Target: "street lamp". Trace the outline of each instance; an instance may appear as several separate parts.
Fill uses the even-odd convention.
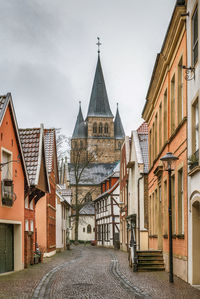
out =
[[[172,163],[177,160],[178,160],[178,157],[174,156],[171,152],[168,152],[167,154],[160,159],[163,163],[164,167],[165,170],[168,171],[169,184],[169,206],[168,210],[169,214],[169,280],[172,284],[173,282],[173,251],[172,232],[172,209],[171,190],[171,173],[173,169],[172,168]]]

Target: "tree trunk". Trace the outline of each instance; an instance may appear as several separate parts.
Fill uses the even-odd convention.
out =
[[[78,235],[79,219],[79,214],[78,199],[78,184],[76,184],[75,197],[76,205],[76,209],[75,224],[75,243],[79,242],[78,241]]]
[[[78,242],[78,234],[79,220],[79,209],[76,209],[75,224],[75,242]]]

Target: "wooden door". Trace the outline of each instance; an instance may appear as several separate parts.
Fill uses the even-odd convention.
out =
[[[0,224],[0,273],[2,273],[12,271],[14,270],[14,265],[13,246],[13,225],[7,224]]]

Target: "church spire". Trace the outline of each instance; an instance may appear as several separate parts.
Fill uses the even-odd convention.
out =
[[[118,103],[117,104],[117,108],[114,124],[114,133],[115,139],[124,139],[125,135],[124,129],[122,124],[121,119],[119,114]]]
[[[104,79],[103,73],[100,60],[100,50],[99,48],[101,44],[99,41],[99,37],[98,39],[98,44],[97,42],[98,48],[98,58],[95,75],[91,94],[90,100],[87,117],[113,117],[113,115],[111,111],[109,103],[105,84]]]
[[[82,112],[81,105],[81,101],[79,101],[79,111],[76,122],[72,137],[72,139],[79,138],[87,138],[87,131],[86,124],[85,124]]]

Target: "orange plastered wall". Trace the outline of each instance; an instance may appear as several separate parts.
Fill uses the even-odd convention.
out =
[[[37,239],[38,245],[44,247],[46,250],[47,246],[47,200],[46,196],[48,195],[43,196],[45,197],[40,198],[35,207],[35,217],[37,233]]]
[[[158,166],[162,164],[160,158],[166,154],[167,152],[171,152],[179,158],[175,165],[175,186],[176,202],[175,206],[176,220],[176,228],[178,227],[177,218],[178,208],[177,204],[178,184],[178,169],[181,168],[183,169],[183,181],[184,203],[184,239],[178,239],[180,238],[173,239],[173,250],[174,254],[182,256],[187,256],[187,241],[188,237],[187,232],[187,225],[188,221],[187,216],[187,122],[185,121],[182,125],[179,130],[176,131],[178,124],[177,110],[178,88],[177,80],[178,76],[178,64],[182,56],[183,61],[183,65],[187,65],[186,56],[187,52],[186,43],[186,32],[185,32],[175,55],[163,81],[158,95],[155,102],[153,111],[149,123],[149,132],[153,125],[155,118],[156,112],[159,118],[159,108],[161,101],[163,104],[164,93],[167,87],[168,95],[168,131],[167,140],[169,141],[163,149],[162,147],[162,152],[159,152],[159,134],[163,135],[163,131],[158,128],[157,139],[157,156],[154,165],[151,165],[150,171],[148,177],[148,189],[149,197],[158,187],[158,179],[154,173],[154,171]],[[176,82],[175,87],[175,134],[173,138],[171,138],[171,113],[170,101],[171,91],[170,84],[174,74]],[[185,79],[183,73],[183,120],[187,115],[187,82]],[[157,239],[151,238],[149,240],[149,247],[157,250]],[[163,239],[163,252],[168,251],[168,239]],[[162,177],[162,197],[163,195],[163,182],[167,177],[167,173],[168,172],[164,171]],[[164,206],[162,213],[164,217]],[[162,146],[165,144],[162,142]],[[163,110],[162,113],[163,116]]]
[[[1,206],[3,205],[0,201],[0,219],[7,220],[20,221],[22,224],[22,248],[24,251],[24,173],[21,160],[19,160],[19,163],[12,163],[12,176],[14,187],[14,192],[16,195],[16,199],[12,207]],[[2,160],[2,149],[9,150],[7,151],[12,152],[12,160],[18,160],[19,153],[19,149],[17,144],[17,140],[10,111],[9,106],[7,109],[0,128],[0,163]],[[0,183],[1,181],[1,171],[0,173]],[[24,252],[23,257],[24,259]]]

